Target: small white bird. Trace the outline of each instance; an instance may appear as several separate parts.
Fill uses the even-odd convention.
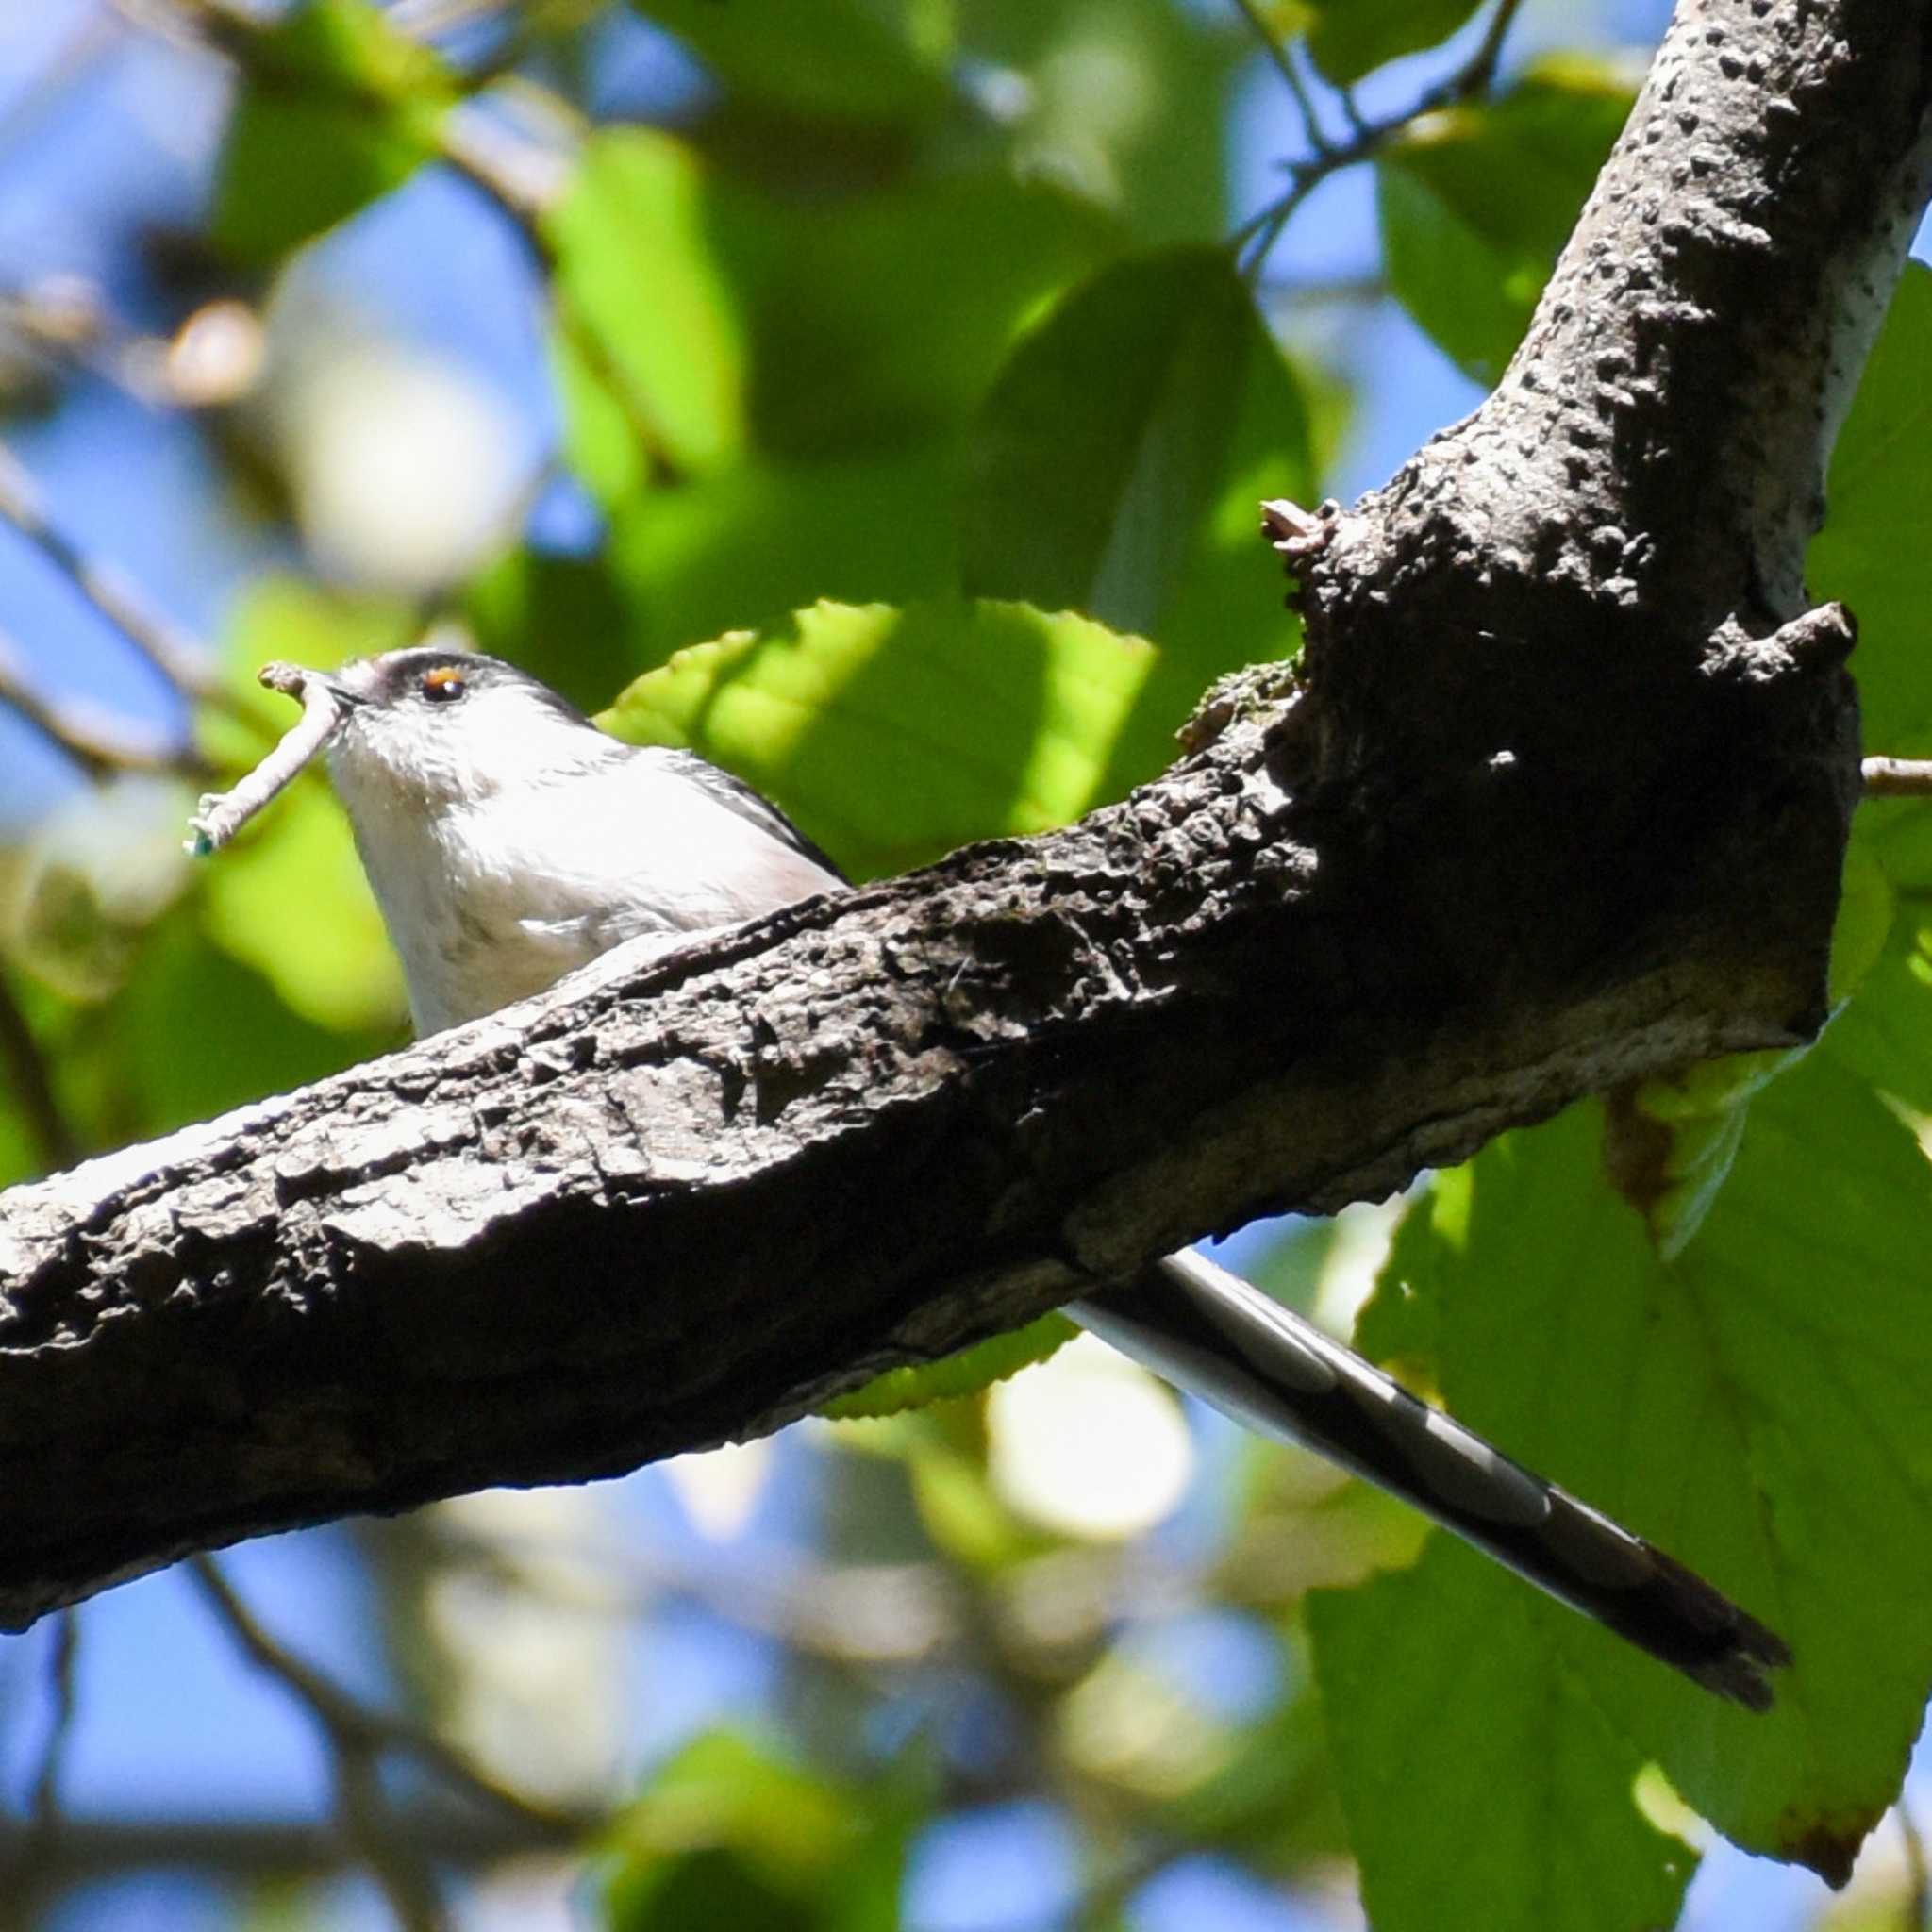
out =
[[[339,712],[326,733],[328,766],[405,973],[418,1031],[432,1033],[535,992],[626,939],[721,928],[845,884],[830,860],[758,794],[689,753],[620,744],[543,684],[495,658],[430,646],[393,652],[308,681],[325,688]],[[1673,1558],[1525,1469],[1281,1306],[1200,1256],[1184,1252],[1070,1307],[1075,1319],[1153,1370],[1263,1433],[1305,1445],[1388,1490],[1527,1579],[1717,1693],[1757,1710],[1772,1703],[1766,1671],[1790,1661],[1779,1638]]]

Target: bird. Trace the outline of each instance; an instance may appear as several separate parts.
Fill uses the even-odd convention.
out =
[[[429,1036],[539,992],[621,943],[653,934],[666,941],[729,926],[848,885],[834,861],[759,792],[690,751],[621,742],[541,680],[499,658],[427,642],[356,661],[336,674],[296,673],[323,686],[335,712],[324,742],[328,771],[404,974],[416,1032]],[[1779,1636],[1671,1556],[1513,1459],[1358,1354],[1204,1255],[1187,1250],[1157,1260],[1124,1282],[1098,1284],[1066,1308],[1074,1321],[1164,1378],[1264,1435],[1301,1445],[1392,1493],[1529,1582],[1719,1696],[1757,1712],[1773,1704],[1772,1672],[1791,1661]]]

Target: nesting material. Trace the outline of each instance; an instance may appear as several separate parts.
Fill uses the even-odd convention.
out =
[[[258,680],[266,688],[302,699],[304,715],[255,769],[225,794],[204,794],[189,824],[191,835],[184,847],[192,856],[205,857],[218,850],[283,790],[326,742],[345,715],[327,681],[301,667],[275,661],[261,668]]]

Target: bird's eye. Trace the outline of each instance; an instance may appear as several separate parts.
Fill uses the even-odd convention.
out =
[[[456,702],[465,695],[467,685],[463,675],[453,667],[443,666],[432,670],[423,675],[420,687],[422,694],[427,701],[437,704]]]

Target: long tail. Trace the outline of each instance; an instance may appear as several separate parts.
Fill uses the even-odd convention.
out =
[[[1408,1503],[1517,1574],[1713,1691],[1760,1712],[1774,1701],[1766,1671],[1791,1661],[1779,1638],[1676,1560],[1524,1468],[1267,1295],[1197,1254],[1183,1252],[1151,1267],[1129,1284],[1074,1304],[1066,1312],[1123,1352],[1250,1427],[1311,1449]]]

